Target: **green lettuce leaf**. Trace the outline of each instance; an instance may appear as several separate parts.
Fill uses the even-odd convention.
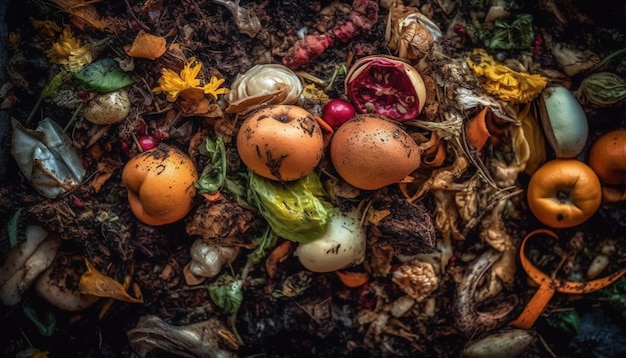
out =
[[[321,236],[325,232],[333,206],[327,199],[328,196],[317,174],[312,173],[299,180],[283,183],[265,178],[250,172],[249,191],[249,198],[258,211],[267,221],[272,230],[279,236],[297,242],[309,242]]]

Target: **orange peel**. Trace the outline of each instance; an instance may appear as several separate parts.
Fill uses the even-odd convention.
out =
[[[156,36],[148,33],[141,29],[136,36],[132,44],[124,46],[124,49],[129,56],[137,58],[142,58],[152,60],[154,60],[162,56],[166,50],[166,39],[161,36]]]
[[[520,261],[521,265],[528,275],[539,287],[518,318],[508,324],[510,326],[522,329],[530,329],[534,324],[556,292],[568,294],[584,294],[594,292],[606,287],[613,283],[626,274],[626,267],[616,272],[604,277],[593,280],[581,282],[569,281],[550,277],[533,264],[525,255],[525,247],[528,240],[535,235],[545,235],[558,240],[558,236],[554,231],[547,229],[536,229],[526,235],[521,244],[519,251]]]

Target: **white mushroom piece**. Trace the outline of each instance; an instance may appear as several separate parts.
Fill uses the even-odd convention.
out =
[[[40,226],[30,225],[25,228],[25,241],[12,248],[7,255],[6,260],[0,270],[0,301],[7,306],[15,305],[20,302],[22,296],[40,274],[46,270],[53,262],[61,243],[60,238],[50,234]]]

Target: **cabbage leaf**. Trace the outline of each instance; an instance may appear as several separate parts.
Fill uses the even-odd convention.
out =
[[[249,191],[248,198],[266,220],[273,231],[279,236],[293,241],[306,243],[312,241],[325,233],[334,206],[327,200],[328,196],[317,174],[312,173],[296,181],[282,182],[271,180],[250,172]]]

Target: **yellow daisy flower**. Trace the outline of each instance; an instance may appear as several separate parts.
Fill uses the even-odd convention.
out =
[[[179,74],[170,69],[164,68],[161,72],[162,74],[158,81],[159,86],[153,89],[154,93],[159,94],[164,92],[167,93],[167,101],[174,102],[183,90],[192,89],[198,89],[203,90],[205,94],[209,94],[217,99],[217,95],[221,94],[225,94],[230,91],[226,88],[219,88],[225,79],[218,79],[214,76],[211,77],[210,82],[200,87],[201,82],[197,77],[203,65],[194,58],[190,59]]]

